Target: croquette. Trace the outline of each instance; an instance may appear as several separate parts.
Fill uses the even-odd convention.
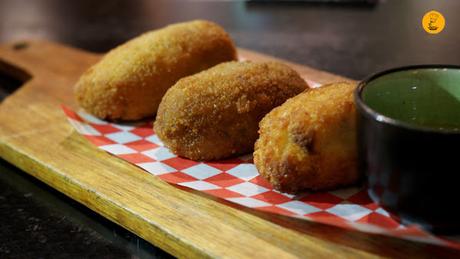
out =
[[[102,119],[115,120],[135,120],[155,115],[159,104],[165,92],[181,78],[201,71],[223,62],[236,60],[237,56],[235,47],[230,37],[220,26],[208,21],[197,20],[168,26],[162,29],[151,31],[131,40],[107,53],[99,62],[87,70],[81,77],[77,83],[75,92],[77,101],[86,111]]]
[[[346,83],[335,83],[302,93],[290,99],[280,106],[274,109],[263,118],[260,123],[260,136],[255,145],[254,162],[260,174],[272,184],[274,188],[280,191],[294,194],[307,190],[323,190],[351,184],[359,179],[356,161],[356,142],[355,109],[353,98],[354,84]]]
[[[308,86],[298,73],[286,65],[276,62],[255,63],[251,62],[226,62],[192,76],[181,79],[167,91],[160,105],[154,126],[154,130],[165,145],[177,155],[194,160],[214,160],[251,152],[258,135],[258,124],[265,114],[288,99],[304,91]]]

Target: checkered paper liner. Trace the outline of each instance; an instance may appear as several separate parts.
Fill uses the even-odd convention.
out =
[[[299,196],[295,196],[274,190],[271,185],[260,176],[252,160],[252,155],[219,161],[207,162],[198,162],[179,157],[166,148],[153,130],[152,123],[136,124],[120,124],[105,122],[82,111],[76,112],[65,106],[61,106],[68,120],[74,129],[99,148],[104,150],[141,168],[147,172],[169,183],[186,187],[206,193],[243,206],[262,211],[294,217],[360,231],[387,235],[460,249],[460,242],[453,241],[442,237],[432,235],[416,226],[404,226],[393,219],[388,212],[371,201],[364,187],[354,187],[325,192],[307,193]]]

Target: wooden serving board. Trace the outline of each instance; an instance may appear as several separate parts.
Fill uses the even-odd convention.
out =
[[[349,257],[354,258],[379,256],[423,257],[431,255],[446,256],[454,255],[455,251],[442,247],[400,240],[395,238],[362,233],[291,218],[259,212],[220,201],[204,194],[175,187],[164,182],[138,168],[95,147],[77,133],[67,121],[59,104],[77,108],[73,98],[73,86],[77,79],[88,67],[99,59],[99,55],[53,43],[40,41],[32,41],[0,45],[0,71],[25,81],[24,85],[0,103],[0,156],[28,173],[114,222],[135,233],[155,245],[178,257],[284,258],[299,257]],[[348,80],[342,77],[296,64],[286,62],[308,79],[321,83]],[[239,54],[250,61],[274,60],[275,58],[240,49]]]

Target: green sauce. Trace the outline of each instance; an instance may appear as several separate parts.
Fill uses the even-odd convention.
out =
[[[412,70],[400,71],[387,74],[370,81],[364,89],[362,93],[362,97],[365,103],[371,108],[382,115],[414,125],[436,129],[445,129],[449,130],[460,131],[460,69],[450,68],[422,68]]]

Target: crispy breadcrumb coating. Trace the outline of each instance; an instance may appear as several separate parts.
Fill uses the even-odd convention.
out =
[[[274,188],[283,192],[296,193],[309,189],[314,190],[329,189],[353,183],[359,178],[356,166],[356,147],[355,108],[353,98],[353,93],[355,85],[347,83],[335,83],[297,95],[266,115],[260,123],[260,136],[255,145],[254,162],[260,174],[272,184]]]
[[[198,20],[196,21],[174,24],[158,30],[151,31],[131,40],[107,53],[100,61],[84,73],[76,85],[76,98],[81,107],[99,118],[115,120],[135,120],[154,115],[165,92],[179,79],[206,69],[222,62],[236,60],[236,50],[231,39],[224,29],[211,22]]]
[[[211,160],[223,158],[252,151],[254,143],[257,138],[258,124],[264,115],[289,98],[298,94],[308,88],[307,84],[294,70],[283,64],[275,62],[256,63],[248,62],[226,62],[197,74],[181,79],[165,94],[159,108],[154,128],[156,132],[165,145],[178,155],[195,160]]]

